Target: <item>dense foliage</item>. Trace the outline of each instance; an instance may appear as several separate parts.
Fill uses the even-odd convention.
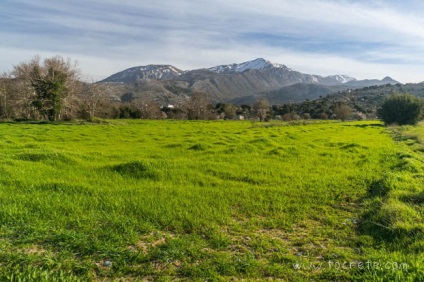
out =
[[[386,125],[394,124],[403,125],[413,125],[417,124],[419,120],[423,117],[424,104],[423,99],[417,97],[410,94],[393,94],[385,99],[380,107],[377,112],[378,116],[383,120]]]

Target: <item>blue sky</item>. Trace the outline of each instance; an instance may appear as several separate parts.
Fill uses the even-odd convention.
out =
[[[261,57],[302,72],[321,75],[346,74],[360,79],[369,78],[382,78],[388,75],[404,83],[424,81],[424,1],[406,0],[359,0],[355,1],[339,0],[178,0],[122,0],[118,1],[104,0],[0,0],[0,72],[9,71],[17,64],[30,59],[37,54],[43,57],[58,55],[78,61],[86,80],[98,80],[129,67],[152,64],[170,64],[185,70],[246,61]]]

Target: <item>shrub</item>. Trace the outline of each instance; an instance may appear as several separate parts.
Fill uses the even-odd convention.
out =
[[[353,114],[352,117],[355,120],[366,120],[367,116],[366,118],[366,115],[360,112],[357,112]]]
[[[394,124],[403,125],[415,125],[423,116],[423,112],[424,106],[423,99],[417,97],[410,94],[393,94],[385,99],[378,110],[377,109],[377,114],[380,119],[383,120],[386,125]]]
[[[302,118],[297,114],[298,113],[292,112],[290,113],[284,114],[282,117],[283,120],[286,121],[298,120]]]
[[[328,114],[323,112],[318,115],[318,119],[327,120],[328,118]]]
[[[348,119],[352,116],[352,109],[349,105],[345,104],[342,104],[337,106],[334,112],[336,116],[336,118],[341,120],[344,121]]]

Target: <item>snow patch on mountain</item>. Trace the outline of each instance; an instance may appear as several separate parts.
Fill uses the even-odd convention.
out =
[[[117,73],[109,77],[104,80],[106,82],[125,82],[131,80],[146,79],[165,80],[172,79],[181,75],[185,72],[173,66],[169,65],[148,65],[146,66],[141,66],[133,67]]]
[[[288,70],[291,70],[286,67],[286,66],[279,64],[272,63],[262,58],[260,58],[253,60],[238,64],[222,65],[214,67],[207,69],[208,70],[217,73],[221,74],[236,73],[240,73],[245,71],[249,69],[262,70],[262,69],[275,68],[284,68]]]
[[[356,79],[352,77],[345,75],[332,75],[327,77],[335,80],[342,84],[345,83],[352,81],[356,81]]]

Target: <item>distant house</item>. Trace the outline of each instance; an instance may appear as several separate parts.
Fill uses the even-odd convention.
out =
[[[167,104],[161,107],[161,109],[165,109],[163,108],[167,109],[165,108],[170,109],[174,109],[175,107],[176,106],[169,104]]]

